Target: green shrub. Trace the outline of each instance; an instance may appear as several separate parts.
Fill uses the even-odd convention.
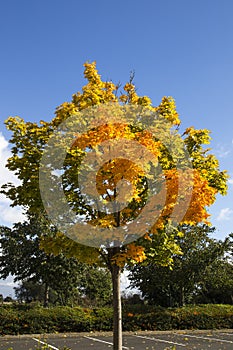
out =
[[[14,335],[19,333],[20,331],[20,315],[17,310],[13,309],[12,307],[10,308],[9,306],[7,307],[6,308],[1,306],[0,309],[0,335],[4,335],[4,334],[8,335],[12,334]]]
[[[128,331],[143,330],[160,330],[183,329],[211,329],[232,328],[233,324],[233,306],[227,305],[207,305],[191,306],[180,308],[159,308],[151,306],[147,307],[143,310],[139,307],[139,313],[134,304],[133,308],[127,307],[124,314],[123,321],[123,329]]]
[[[57,307],[45,308],[37,306],[30,307],[25,305],[9,305],[5,306],[0,306],[0,335],[31,334],[74,332],[107,331],[111,331],[113,327],[113,313],[112,308],[93,308],[95,309],[76,307]],[[233,306],[227,305],[207,305],[189,306],[181,308],[167,308],[148,306],[143,307],[140,305],[125,306],[123,312],[123,331],[150,330],[193,329],[210,329],[233,328]]]

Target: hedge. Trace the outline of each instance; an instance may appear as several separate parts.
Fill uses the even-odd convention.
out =
[[[233,327],[233,306],[229,305],[209,305],[189,306],[181,308],[153,308],[151,311],[148,307],[144,312],[136,313],[138,312],[132,313],[128,312],[123,319],[124,328],[129,331],[142,330],[173,330],[196,329],[220,329],[227,328],[229,329]]]
[[[93,309],[77,307],[59,307],[43,308],[39,306],[15,305],[2,305],[0,308],[0,335],[35,334],[51,333],[103,331],[112,331],[112,324],[113,312],[111,308],[97,308]],[[229,305],[208,305],[191,306],[180,308],[165,308],[149,306],[128,306],[123,308],[123,331],[147,330],[202,329],[212,329],[233,328],[233,306]]]

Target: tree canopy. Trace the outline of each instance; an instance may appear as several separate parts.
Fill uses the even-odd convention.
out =
[[[20,185],[7,184],[3,187],[3,191],[12,201],[12,205],[18,205],[23,206],[26,212],[41,215],[44,211],[44,206],[41,200],[39,181],[39,172],[40,162],[47,143],[60,124],[74,115],[81,114],[81,118],[85,119],[82,113],[88,107],[97,106],[104,114],[104,122],[99,126],[79,136],[79,129],[75,134],[76,140],[68,151],[63,166],[65,168],[62,181],[67,201],[77,211],[92,210],[78,192],[77,169],[88,146],[89,150],[101,145],[106,140],[110,138],[118,141],[124,138],[128,140],[134,140],[146,146],[157,159],[162,169],[156,169],[152,161],[152,156],[146,160],[146,165],[151,167],[157,178],[157,183],[162,184],[158,180],[159,176],[165,177],[166,183],[166,191],[164,207],[155,225],[150,228],[149,234],[164,231],[165,225],[169,223],[176,201],[180,201],[177,195],[177,191],[185,174],[179,175],[177,169],[177,163],[173,159],[178,156],[181,163],[184,156],[179,149],[176,154],[169,154],[169,149],[160,141],[169,135],[163,124],[164,136],[154,135],[138,125],[134,126],[110,122],[106,113],[101,106],[106,104],[142,106],[151,112],[153,117],[157,116],[169,122],[170,130],[174,127],[179,131],[181,122],[177,113],[174,99],[170,97],[164,97],[159,106],[153,107],[150,99],[146,96],[141,97],[137,95],[132,79],[126,84],[121,92],[118,85],[111,82],[103,82],[94,63],[85,63],[84,75],[88,82],[81,92],[74,94],[71,102],[66,102],[57,108],[54,118],[49,122],[41,121],[40,124],[27,122],[18,117],[9,117],[6,122],[6,126],[13,133],[10,141],[13,145],[12,154],[8,161],[7,167],[16,174],[21,181]],[[183,134],[182,145],[188,153],[193,172],[191,200],[184,216],[181,220],[185,223],[207,222],[209,216],[206,209],[215,201],[217,193],[226,194],[226,171],[220,171],[217,159],[204,146],[209,143],[210,138],[208,130],[200,130],[190,127]],[[148,197],[148,184],[145,178],[145,171],[140,171],[139,166],[126,159],[116,158],[110,162],[106,162],[97,177],[97,185],[101,199],[112,202],[116,199],[117,194],[114,190],[122,176],[133,183],[134,190],[131,194],[131,200],[128,206],[119,212],[111,214],[96,210],[94,214],[88,221],[90,225],[112,228],[126,223],[135,219],[145,204]],[[70,250],[71,255],[75,254],[82,259],[99,259],[99,249],[85,247],[80,248],[79,244],[57,233],[57,242],[54,236],[51,241],[47,240],[44,245],[55,251],[61,249]],[[122,246],[118,254],[117,261],[121,266],[130,261],[140,262],[146,258],[145,249],[142,245],[134,243]],[[144,232],[144,238],[147,247],[148,232]],[[91,254],[86,254],[87,249],[91,249]],[[177,140],[174,136],[171,141]],[[156,203],[158,208],[161,203]]]

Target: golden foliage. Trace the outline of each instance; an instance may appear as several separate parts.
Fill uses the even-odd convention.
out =
[[[119,92],[119,86],[110,81],[103,82],[96,68],[96,62],[84,64],[84,75],[88,82],[82,89],[82,92],[78,92],[72,96],[72,102],[65,102],[57,108],[55,116],[50,123],[41,121],[39,126],[32,123],[26,123],[18,117],[10,117],[6,122],[7,128],[15,133],[11,141],[15,146],[12,151],[13,155],[8,161],[8,168],[16,173],[23,182],[18,188],[6,185],[4,191],[12,200],[15,205],[23,205],[41,213],[41,203],[38,199],[39,191],[35,191],[36,185],[38,188],[38,173],[39,161],[44,145],[53,131],[62,122],[91,106],[98,106],[101,121],[101,107],[104,115],[103,122],[93,126],[89,131],[77,135],[71,149],[71,153],[78,149],[84,152],[88,148],[101,152],[100,147],[102,143],[110,139],[117,141],[124,139],[137,142],[146,148],[162,167],[161,172],[157,176],[157,181],[160,186],[156,199],[154,215],[160,215],[149,232],[145,232],[145,246],[153,240],[153,236],[165,228],[177,206],[182,205],[183,198],[180,194],[191,190],[190,202],[181,222],[194,225],[201,222],[208,222],[209,216],[207,208],[214,203],[217,193],[226,194],[227,175],[225,171],[221,172],[216,157],[210,154],[203,146],[209,143],[210,139],[208,130],[197,130],[193,127],[187,128],[183,136],[184,145],[189,155],[192,174],[191,180],[187,180],[190,175],[189,170],[178,171],[174,163],[160,141],[153,136],[148,130],[139,129],[113,118],[103,106],[110,103],[120,106],[130,104],[147,108],[171,123],[171,128],[178,128],[181,122],[178,115],[174,99],[170,97],[163,97],[159,106],[153,106],[149,96],[138,96],[136,89],[131,80],[123,86],[123,92]],[[89,223],[103,227],[113,227],[136,218],[140,214],[147,199],[145,194],[146,190],[145,179],[147,175],[147,167],[156,166],[155,162],[151,165],[147,153],[143,153],[143,147],[140,155],[136,155],[141,159],[142,167],[132,161],[132,153],[128,159],[114,158],[103,164],[96,175],[96,185],[98,193],[106,201],[113,201],[117,196],[116,189],[119,182],[123,179],[131,184],[131,189],[125,199],[131,204],[120,212],[121,220],[116,223],[116,215],[112,214],[98,216],[90,220]],[[61,251],[84,260],[97,261],[100,252],[98,249],[84,247],[70,240],[61,233],[53,237],[44,237],[41,243],[43,248],[56,254]],[[135,242],[122,247],[121,251],[113,258],[114,262],[123,267],[125,263],[135,263],[144,261],[147,255],[147,251],[144,246]],[[162,212],[159,207],[162,197],[166,197]],[[91,250],[91,254],[87,253]]]

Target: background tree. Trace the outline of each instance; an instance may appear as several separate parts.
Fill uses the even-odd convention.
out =
[[[197,303],[207,304],[205,303],[220,304],[233,304],[233,267],[232,263],[226,259],[218,259],[211,264],[206,270],[204,275],[201,281],[197,284],[197,288],[196,288],[194,301]]]
[[[4,298],[4,302],[7,303],[12,303],[14,301],[12,297],[11,296],[7,296]]]
[[[221,263],[223,257],[229,248],[229,240],[227,239],[223,242],[210,238],[209,234],[213,233],[214,229],[206,225],[190,226],[184,225],[179,229],[184,234],[177,238],[178,242],[183,254],[174,256],[172,268],[165,266],[160,266],[156,265],[152,262],[143,267],[143,264],[131,267],[129,278],[131,282],[132,288],[137,287],[148,302],[166,307],[170,306],[182,306],[187,303],[193,303],[195,298],[197,287],[200,288],[200,293],[203,292],[201,286],[207,278],[208,271],[212,271],[213,268],[216,268],[215,274],[218,275],[218,270],[216,266]]]
[[[82,295],[83,302],[87,305],[94,306],[104,306],[108,305],[112,303],[112,294],[111,277],[109,272],[106,268],[102,268],[97,266],[88,266],[85,270],[81,277],[80,284],[80,291]]]
[[[216,303],[233,304],[233,266],[232,262],[233,250],[233,235],[232,233],[226,238],[227,244],[225,255],[215,261],[207,268],[202,280],[197,286],[196,293],[195,301],[201,303]]]
[[[177,231],[172,230],[172,213],[175,206],[182,203],[182,197],[178,198],[179,176],[177,165],[184,162],[185,157],[179,144],[172,144],[177,153],[173,156],[161,141],[167,139],[168,132],[165,121],[169,122],[172,133],[178,136],[180,122],[174,100],[165,96],[159,106],[153,107],[150,99],[145,96],[141,97],[137,95],[132,79],[123,87],[124,92],[119,92],[119,87],[111,82],[103,82],[96,69],[95,63],[86,63],[84,74],[88,81],[87,85],[83,87],[82,92],[73,95],[71,102],[66,102],[57,108],[55,117],[49,122],[41,121],[40,124],[25,122],[22,118],[10,117],[6,122],[6,126],[13,133],[10,141],[13,145],[12,150],[12,156],[8,161],[7,167],[16,174],[21,181],[20,185],[7,184],[3,187],[3,191],[12,201],[12,205],[21,205],[29,215],[46,216],[40,195],[39,182],[39,171],[40,161],[46,145],[50,137],[60,124],[73,115],[79,116],[81,121],[87,107],[97,106],[97,111],[111,114],[104,106],[109,103],[120,112],[127,106],[140,108],[141,116],[156,123],[155,129],[160,126],[160,132],[157,137],[138,125],[116,123],[113,119],[105,119],[101,126],[93,127],[81,136],[77,134],[72,146],[67,151],[67,155],[63,165],[64,174],[63,179],[63,187],[68,203],[76,213],[86,218],[88,223],[99,228],[109,228],[110,238],[110,244],[106,246],[92,247],[84,246],[70,239],[59,232],[43,238],[41,245],[44,249],[55,254],[63,253],[83,261],[107,266],[111,274],[113,286],[114,326],[114,350],[122,350],[121,302],[120,297],[120,274],[126,264],[140,263],[146,259],[154,257],[158,263],[169,264],[172,255],[178,254],[179,248],[176,242]],[[117,196],[117,183],[122,177],[132,184],[131,197],[127,208],[112,215],[91,208],[91,203],[86,203],[81,194],[81,189],[77,181],[79,167],[85,154],[96,148],[101,154],[101,144],[108,139],[121,140],[122,138],[135,141],[149,149],[153,157],[146,158],[140,157],[145,161],[145,165],[155,176],[155,183],[158,199],[162,193],[161,189],[165,180],[167,189],[164,208],[155,224],[136,242],[123,245],[118,242],[111,241],[111,229],[122,225],[126,225],[136,219],[143,208],[148,198],[148,184],[145,171],[131,162],[116,158],[104,165],[97,174],[97,187],[102,200],[113,203]],[[193,184],[191,201],[185,215],[181,220],[185,223],[194,224],[207,220],[208,216],[206,208],[215,202],[217,193],[225,194],[227,174],[220,171],[217,159],[206,151],[204,145],[209,143],[209,134],[207,130],[196,130],[192,128],[188,128],[183,135],[183,144],[187,151],[193,168]],[[156,251],[153,246],[153,238],[161,235],[160,245],[156,245]],[[185,171],[180,178],[184,183],[189,171]],[[160,202],[155,205],[155,209],[160,212]],[[56,186],[56,172],[53,172],[53,181]],[[56,146],[52,155],[56,157]],[[44,189],[52,192],[53,187]],[[143,110],[148,113],[142,116]],[[163,128],[161,131],[161,119]],[[173,141],[179,139],[173,137]]]
[[[25,280],[19,282],[21,283],[16,287],[14,287],[16,299],[21,303],[23,302],[27,303],[36,302],[44,303],[45,289],[45,285],[41,283],[28,280],[29,281]],[[48,293],[50,303],[54,303],[57,298],[57,297],[54,291],[50,288]]]
[[[99,301],[99,294],[103,293],[106,303],[111,300],[107,298],[111,292],[111,284],[108,278],[106,271],[100,270],[96,267],[91,268],[85,264],[79,262],[73,257],[68,258],[62,254],[55,256],[51,254],[47,254],[39,248],[40,237],[48,228],[40,223],[35,218],[28,222],[20,223],[15,224],[12,229],[5,227],[0,227],[0,243],[1,247],[0,266],[0,274],[1,278],[7,278],[10,274],[14,276],[14,281],[21,281],[21,286],[15,290],[19,297],[30,300],[41,300],[41,294],[44,293],[43,298],[45,307],[49,302],[58,302],[63,305],[79,301],[81,304],[83,294],[87,295],[93,302],[96,297]],[[105,276],[105,284],[100,280]],[[93,290],[93,283],[95,283],[95,290]],[[83,276],[88,275],[88,279]]]

